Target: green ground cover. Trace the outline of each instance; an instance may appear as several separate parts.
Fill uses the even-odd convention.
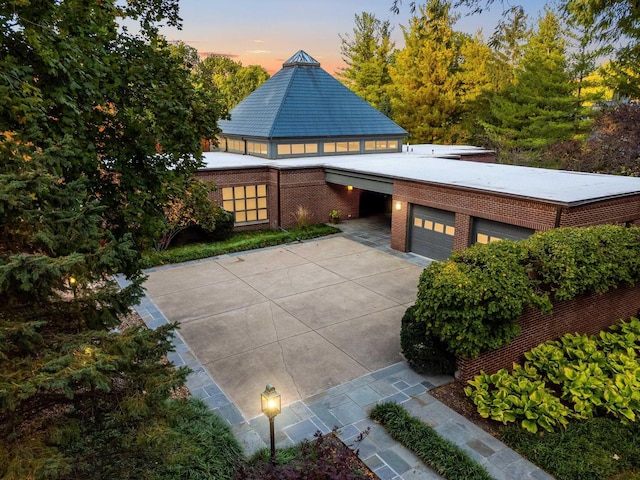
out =
[[[302,227],[297,227],[286,230],[258,230],[235,232],[226,240],[207,243],[195,243],[174,247],[162,252],[157,252],[152,250],[146,251],[143,255],[144,263],[146,268],[167,264],[178,263],[226,254],[279,245],[339,233],[341,229],[325,224],[315,224]]]

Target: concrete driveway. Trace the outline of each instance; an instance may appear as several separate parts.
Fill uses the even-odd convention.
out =
[[[151,272],[145,285],[148,294],[167,319],[180,322],[180,333],[194,354],[247,420],[260,414],[258,396],[268,382],[275,385],[281,394],[284,406],[401,361],[399,338],[401,319],[406,308],[414,302],[422,267],[343,237],[332,237],[323,239],[227,256]]]

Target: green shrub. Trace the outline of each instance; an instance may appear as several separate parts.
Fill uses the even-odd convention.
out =
[[[467,453],[451,442],[443,438],[433,429],[417,418],[413,417],[400,405],[390,402],[386,402],[375,406],[370,413],[370,418],[384,426],[389,435],[411,450],[426,464],[439,474],[450,480],[488,480],[492,478],[483,467],[473,460]]]
[[[233,232],[234,224],[234,214],[221,208],[217,210],[215,218],[215,228],[208,236],[208,240],[213,241],[224,241],[230,238]]]
[[[490,418],[505,424],[520,421],[521,427],[535,434],[541,426],[545,431],[552,431],[556,425],[567,426],[570,411],[550,389],[546,388],[545,382],[537,374],[534,368],[515,366],[514,371],[510,374],[505,368],[490,376],[483,372],[473,380],[468,382],[470,386],[465,387],[465,394],[470,397],[476,406],[479,414],[484,418]]]
[[[527,268],[527,251],[521,243],[506,240],[501,242],[474,246],[460,253],[455,253],[449,261],[432,263],[422,274],[419,282],[416,306],[416,314],[436,336],[443,339],[449,351],[463,357],[475,357],[482,351],[495,349],[506,344],[521,331],[517,321],[527,304],[550,308],[546,295],[538,296],[532,287]]]
[[[496,349],[509,343],[519,332],[518,319],[526,306],[537,308],[544,312],[551,312],[553,301],[569,299],[577,295],[590,292],[602,293],[619,285],[636,285],[640,280],[640,228],[602,225],[585,228],[562,228],[536,234],[520,242],[504,241],[471,247],[461,252],[455,252],[446,262],[434,262],[421,274],[416,304],[416,321],[424,322],[426,329],[445,343],[448,351],[463,358],[473,358],[483,351]]]
[[[446,345],[431,333],[427,328],[425,322],[418,320],[415,314],[416,306],[411,306],[405,312],[402,319],[401,334],[401,346],[402,352],[410,366],[419,373],[435,373],[452,374],[455,372],[456,364],[455,356],[450,353],[446,350]]]
[[[192,398],[167,401],[160,416],[140,423],[133,423],[123,426],[115,416],[81,420],[61,425],[53,439],[53,443],[69,458],[73,459],[72,469],[61,478],[68,479],[105,478],[142,478],[152,480],[177,480],[202,479],[219,480],[232,479],[243,458],[242,450],[226,422],[212,412],[202,401]]]
[[[465,392],[475,404],[481,416],[506,423],[517,422],[531,432],[536,432],[539,427],[551,432],[556,425],[567,426],[567,419],[589,419],[607,414],[624,424],[635,421],[640,411],[640,334],[640,320],[633,318],[628,322],[622,322],[597,336],[575,335],[566,334],[559,341],[549,341],[525,353],[526,360],[523,366],[515,365],[511,374],[504,369],[491,376],[483,372],[465,387]]]

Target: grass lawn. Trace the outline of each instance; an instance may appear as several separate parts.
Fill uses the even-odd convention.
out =
[[[288,230],[257,230],[238,232],[234,232],[229,239],[210,243],[194,243],[170,248],[162,252],[158,252],[151,250],[144,253],[143,257],[145,264],[145,268],[168,264],[177,263],[266,247],[273,246],[339,233],[341,229],[325,224],[316,224],[308,226],[292,228]]]

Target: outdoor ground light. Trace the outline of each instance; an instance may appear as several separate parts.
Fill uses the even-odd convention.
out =
[[[75,300],[76,294],[77,284],[77,280],[73,277],[72,276],[68,278],[68,281],[69,285],[72,289],[74,298]]]
[[[274,419],[281,411],[281,396],[272,385],[267,384],[265,390],[261,395],[261,411],[269,418],[270,430],[271,463],[275,465],[275,444],[274,423]]]

